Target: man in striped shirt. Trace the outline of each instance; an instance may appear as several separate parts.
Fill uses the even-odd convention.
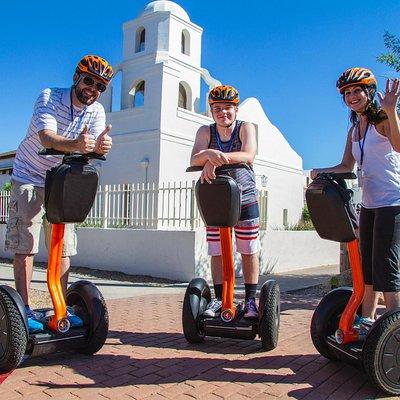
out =
[[[43,325],[29,306],[29,291],[32,275],[34,255],[38,252],[40,231],[43,221],[46,234],[46,244],[50,236],[50,227],[44,216],[44,186],[46,171],[61,163],[62,156],[39,156],[38,151],[44,147],[69,152],[108,154],[112,145],[112,138],[108,135],[112,125],[105,126],[105,114],[103,106],[96,101],[106,89],[113,76],[113,70],[109,63],[101,57],[87,54],[78,64],[73,79],[72,88],[59,88],[45,89],[36,101],[27,134],[18,147],[13,167],[11,195],[5,247],[14,253],[14,272],[16,288],[25,304],[30,332],[43,331]],[[76,238],[74,224],[66,224],[63,253],[61,264],[62,287],[65,295],[67,286],[70,263],[69,256],[76,255]],[[68,309],[68,318],[72,326],[82,325],[82,320],[73,314],[72,309]]]
[[[237,251],[241,253],[243,274],[245,286],[245,309],[244,318],[258,318],[258,310],[255,300],[259,276],[259,211],[254,172],[252,166],[257,150],[256,133],[254,125],[250,123],[236,120],[239,101],[239,95],[236,89],[231,86],[221,85],[210,91],[209,102],[213,118],[215,123],[209,126],[202,126],[198,130],[192,152],[191,161],[191,166],[203,166],[201,180],[210,183],[215,177],[215,169],[219,166],[226,164],[246,163],[249,168],[233,169],[227,173],[238,183],[241,191],[241,214],[238,224],[234,227]],[[211,257],[211,266],[214,285],[215,298],[209,304],[204,313],[205,316],[214,317],[219,316],[221,312],[223,284],[220,235],[218,227],[207,227],[207,233],[208,253]]]

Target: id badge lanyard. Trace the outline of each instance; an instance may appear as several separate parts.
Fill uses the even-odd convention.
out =
[[[362,184],[363,172],[362,170],[364,158],[364,149],[367,132],[369,127],[369,123],[368,123],[362,140],[361,142],[360,124],[358,127],[358,143],[360,150],[361,155],[360,157],[360,161],[359,165],[357,169],[357,174],[358,186],[360,187],[364,186]]]

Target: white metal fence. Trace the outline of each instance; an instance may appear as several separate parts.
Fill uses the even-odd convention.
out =
[[[10,192],[8,191],[0,191],[0,223],[6,223],[8,218],[8,210],[10,199]]]
[[[93,206],[88,216],[82,226],[105,228],[152,229],[177,229],[192,230],[203,225],[198,210],[195,197],[195,181],[191,182],[177,182],[163,183],[157,186],[153,183],[127,184],[116,184],[99,186]],[[260,229],[266,229],[267,221],[267,191],[259,191],[260,223]],[[0,195],[0,223],[6,223],[8,214],[9,192],[2,191]]]

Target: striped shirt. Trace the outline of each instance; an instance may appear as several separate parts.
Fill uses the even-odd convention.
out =
[[[82,131],[86,124],[90,134],[97,138],[100,133],[105,129],[105,114],[103,106],[97,102],[82,108],[77,108],[71,104],[71,88],[53,88],[51,89],[45,89],[38,98],[35,104],[33,113],[27,133],[17,150],[13,167],[12,179],[22,183],[29,183],[39,187],[44,187],[46,171],[55,166],[61,163],[62,156],[39,156],[38,152],[43,146],[40,141],[38,132],[46,129],[66,138],[75,139]]]
[[[254,171],[250,164],[247,168],[233,169],[225,172],[226,174],[232,177],[237,183],[241,191],[241,210],[240,221],[250,220],[259,217],[259,213],[258,202]],[[243,122],[237,120],[229,141],[222,141],[217,131],[215,123],[210,126],[210,141],[209,148],[219,150],[225,153],[241,151],[242,143],[240,139],[239,133]]]

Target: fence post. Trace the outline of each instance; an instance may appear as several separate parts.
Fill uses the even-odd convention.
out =
[[[342,273],[346,271],[346,270],[350,270],[350,265],[349,256],[347,248],[347,243],[340,243],[340,273]]]
[[[194,230],[195,221],[195,182],[196,181],[192,180],[192,183],[190,195],[190,229],[193,230]]]
[[[107,228],[108,226],[108,208],[109,200],[109,185],[104,185],[104,193],[103,210],[103,228]]]
[[[148,202],[149,182],[147,182],[147,177],[146,179],[146,183],[143,185],[144,189],[144,228],[147,229],[148,229]]]

